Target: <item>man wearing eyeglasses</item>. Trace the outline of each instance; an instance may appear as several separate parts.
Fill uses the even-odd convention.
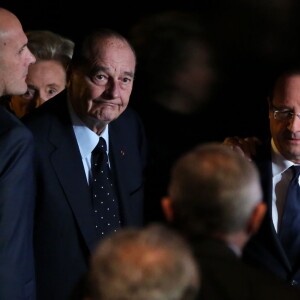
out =
[[[300,198],[299,173],[294,173],[294,171],[300,163],[300,67],[288,70],[280,75],[275,82],[268,99],[269,109],[269,121],[271,137],[267,142],[258,145],[256,138],[252,139],[251,138],[241,139],[236,137],[225,139],[224,143],[229,145],[238,150],[243,150],[245,154],[254,153],[251,149],[255,149],[255,154],[251,157],[257,165],[260,171],[262,184],[264,192],[264,201],[267,203],[268,211],[260,229],[256,235],[250,240],[244,250],[244,259],[251,264],[261,267],[270,271],[290,284],[300,288]],[[287,198],[289,186],[293,176],[298,195],[293,196],[293,203]],[[285,226],[286,222],[291,223]],[[289,212],[288,209],[293,205]],[[284,236],[285,231],[288,235]]]

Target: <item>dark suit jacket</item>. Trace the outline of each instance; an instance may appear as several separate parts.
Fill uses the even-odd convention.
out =
[[[30,300],[35,299],[35,283],[33,253],[32,240],[35,191],[34,176],[34,166],[33,162],[34,150],[33,138],[29,130],[13,115],[0,105],[0,214],[0,300]]]
[[[268,209],[262,224],[257,234],[251,238],[244,251],[244,257],[245,261],[262,268],[270,271],[291,284],[300,286],[300,266],[296,270],[292,270],[291,266],[284,250],[279,240],[272,221],[272,173],[271,150],[271,145],[269,140],[267,140],[258,149],[257,155],[253,158],[260,172],[264,196],[264,201],[266,202]]]
[[[201,238],[193,242],[193,248],[202,273],[202,279],[199,299],[204,300],[264,300],[268,299],[277,300],[282,300],[286,299],[293,300],[300,299],[300,291],[298,288],[289,286],[285,283],[273,275],[254,268],[248,265],[241,260],[223,241],[215,239],[203,239]]]
[[[42,300],[66,300],[78,279],[87,269],[89,256],[100,239],[95,227],[89,188],[83,166],[81,157],[67,107],[66,92],[63,92],[45,103],[23,119],[34,135],[38,153],[38,184],[36,217],[34,241],[35,245],[37,284],[37,299]],[[127,108],[120,117],[109,125],[110,147],[110,160],[116,183],[124,226],[143,226],[143,174],[146,161],[146,143],[143,128],[138,117],[131,109]]]

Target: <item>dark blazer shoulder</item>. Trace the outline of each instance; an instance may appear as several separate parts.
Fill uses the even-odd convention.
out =
[[[250,300],[254,299],[258,300],[271,299],[275,300],[284,299],[300,299],[300,290],[289,286],[272,274],[249,265],[243,262],[223,241],[205,239],[194,245],[195,253],[201,267],[203,279],[200,295],[200,299],[221,299]]]
[[[27,140],[31,141],[33,137],[31,133],[17,117],[13,114],[8,111],[4,107],[0,106],[0,120],[1,124],[0,129],[0,135],[5,135],[6,138],[13,136],[16,141],[20,139]]]

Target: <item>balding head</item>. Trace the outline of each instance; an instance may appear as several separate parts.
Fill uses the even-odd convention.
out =
[[[204,144],[194,149],[180,158],[174,166],[169,187],[169,192],[173,214],[173,221],[175,226],[189,235],[230,235],[242,232],[247,233],[247,227],[253,212],[262,199],[262,192],[259,175],[255,165],[239,154],[232,150],[227,146],[216,143]]]
[[[27,38],[24,32],[21,24],[18,18],[12,13],[4,8],[0,8],[0,96],[7,95],[16,95],[25,93],[27,90],[27,86],[25,81],[28,70],[28,66],[36,60],[27,47]]]
[[[0,8],[0,34],[7,34],[9,31],[14,30],[18,28],[22,28],[22,26],[18,18],[11,12],[3,8]]]

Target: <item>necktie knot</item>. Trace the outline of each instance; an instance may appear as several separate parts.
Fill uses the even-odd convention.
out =
[[[100,137],[98,143],[92,152],[93,153],[97,153],[106,152],[107,150],[106,142],[104,138],[102,137]]]
[[[95,172],[104,171],[106,172],[106,168],[108,168],[108,156],[106,150],[107,150],[105,138],[100,137],[98,143],[92,152],[91,160],[92,166],[92,173],[94,177]]]

